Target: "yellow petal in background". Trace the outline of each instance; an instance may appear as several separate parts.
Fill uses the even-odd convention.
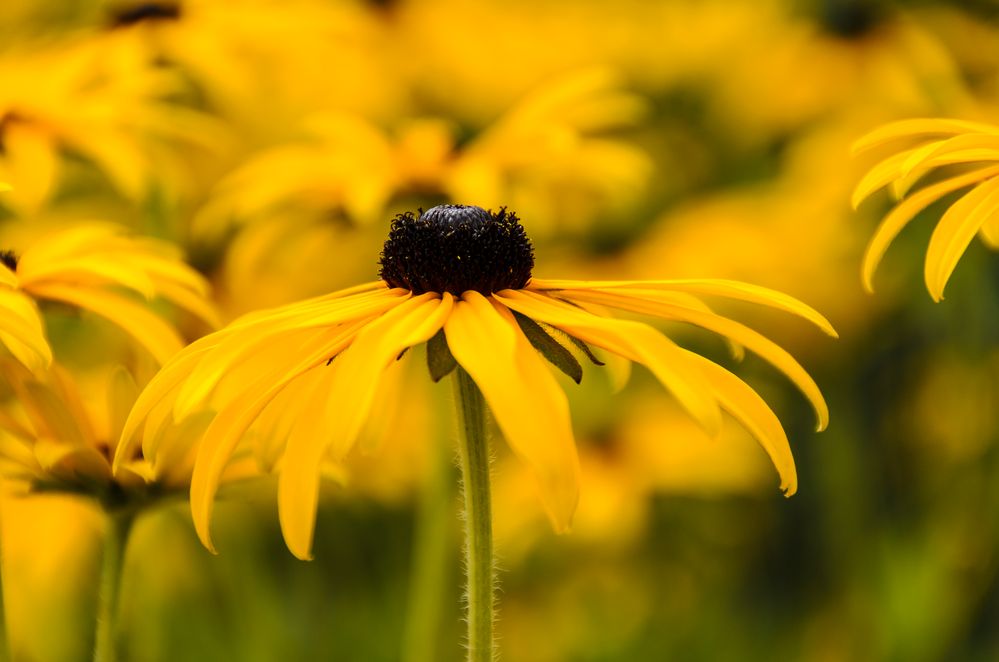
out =
[[[898,204],[880,223],[865,252],[862,264],[862,279],[865,287],[869,292],[873,292],[873,276],[888,247],[909,222],[921,211],[947,194],[985,179],[999,175],[999,166],[992,166],[946,179],[921,189]]]
[[[939,302],[943,297],[943,290],[958,261],[987,219],[999,212],[999,179],[994,178],[977,187],[948,209],[937,225],[931,238],[927,252],[925,263],[925,281],[932,298]]]
[[[543,502],[557,533],[567,531],[579,498],[579,469],[566,398],[555,378],[521,332],[509,311],[496,307],[477,292],[471,291],[463,295],[444,327],[448,345],[456,360],[478,385],[509,446],[531,470],[538,482]]]

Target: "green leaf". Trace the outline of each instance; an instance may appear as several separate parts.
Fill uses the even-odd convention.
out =
[[[427,342],[427,362],[428,368],[432,381],[436,383],[449,374],[457,367],[457,363],[448,347],[443,329],[441,329]]]
[[[582,379],[582,367],[572,353],[550,335],[535,321],[520,313],[514,312],[515,319],[532,346],[536,349],[553,365],[579,384]]]

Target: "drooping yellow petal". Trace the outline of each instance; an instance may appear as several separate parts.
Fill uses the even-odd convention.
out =
[[[982,239],[988,246],[994,250],[999,250],[999,214],[990,218],[986,219],[979,231]]]
[[[107,319],[130,335],[142,346],[147,349],[158,363],[163,364],[183,347],[184,343],[174,328],[141,304],[126,296],[106,290],[86,289],[69,285],[47,283],[33,286],[32,293],[39,298],[46,298],[65,302],[90,311]]]
[[[795,298],[776,290],[738,281],[722,279],[680,279],[641,281],[585,281],[532,279],[527,289],[544,290],[567,289],[572,290],[587,289],[606,290],[604,289],[625,290],[632,294],[639,292],[641,296],[651,296],[650,291],[661,290],[727,298],[766,306],[787,312],[809,321],[832,337],[839,337],[835,330],[826,318],[814,309]]]
[[[909,150],[889,156],[869,169],[855,187],[851,195],[851,204],[854,209],[858,209],[862,202],[875,192],[886,186],[899,177],[902,166],[913,150]]]
[[[19,287],[19,280],[17,274],[6,265],[7,264],[0,263],[0,286],[16,289]]]
[[[797,477],[795,465],[787,437],[779,420],[763,399],[749,386],[734,374],[705,358],[690,351],[690,358],[701,367],[712,386],[724,410],[730,414],[754,437],[767,453],[777,470],[781,480],[781,488],[786,496],[792,496],[797,490]]]
[[[987,219],[995,215],[999,208],[999,179],[994,178],[974,189],[949,208],[937,225],[931,237],[925,263],[925,281],[932,298],[939,302],[943,297],[943,290],[957,263],[974,237]]]
[[[711,390],[699,370],[689,362],[678,346],[651,326],[638,322],[600,317],[542,294],[526,290],[504,290],[493,295],[501,303],[533,319],[547,323],[588,342],[647,366],[665,387],[672,392],[684,408],[711,434],[717,434],[721,428],[721,414]]]
[[[211,336],[206,336],[185,348],[161,368],[149,383],[138,395],[122,428],[113,462],[113,470],[117,472],[122,463],[131,459],[135,452],[140,440],[135,434],[152,409],[158,405],[179,385],[190,375],[193,369],[216,344],[216,339]]]
[[[297,361],[276,372],[270,371],[248,386],[219,412],[206,431],[199,446],[191,483],[191,506],[195,527],[200,539],[207,548],[214,552],[210,531],[210,522],[219,480],[228,461],[242,436],[267,405],[293,380],[342,351],[350,342],[358,330],[357,325],[346,325],[342,328],[324,329],[318,330],[314,340],[297,349]]]
[[[339,378],[332,380],[324,394],[327,407],[335,408],[338,415],[323,417],[329,427],[320,434],[293,434],[289,438],[278,486],[279,512],[285,538],[291,551],[300,558],[309,558],[319,487],[321,460],[328,447],[335,458],[342,458],[354,444],[366,420],[385,369],[406,349],[428,340],[442,327],[451,312],[454,302],[451,294],[424,293],[398,305],[367,325],[357,335],[349,347],[331,366]]]
[[[552,374],[523,335],[509,311],[496,306],[476,291],[465,292],[444,327],[448,345],[456,360],[478,385],[509,446],[530,469],[538,482],[542,499],[556,532],[567,531],[577,506],[579,493],[579,467],[571,426],[567,399]]]
[[[909,222],[921,211],[947,194],[985,179],[999,175],[999,165],[989,167],[949,178],[921,189],[898,204],[880,223],[865,252],[862,265],[862,279],[865,287],[869,292],[873,292],[873,276],[888,247]]]
[[[60,167],[57,145],[53,137],[43,130],[31,124],[14,121],[7,124],[4,128],[3,143],[3,158],[7,173],[13,186],[12,191],[4,199],[27,215],[37,212],[50,198],[58,183]]]
[[[928,135],[947,135],[968,132],[977,132],[993,134],[999,134],[999,128],[988,124],[962,120],[939,118],[913,118],[890,123],[880,127],[860,138],[852,146],[851,151],[856,154],[895,140],[921,137]]]
[[[332,420],[326,416],[329,409],[329,389],[337,380],[332,378],[336,370],[326,370],[319,368],[302,378],[309,380],[308,386],[310,390],[297,396],[301,402],[295,419],[289,420],[290,428],[286,440],[283,467],[278,480],[278,508],[280,525],[286,544],[293,555],[302,560],[311,560],[322,472],[320,466],[321,460],[310,455],[309,451],[316,443],[317,436],[328,445],[329,438],[321,424]],[[310,466],[305,466],[307,462],[315,462]]]
[[[276,342],[281,335],[290,331],[325,326],[331,326],[377,315],[398,305],[404,299],[384,289],[373,292],[299,306],[299,311],[292,316],[291,310],[278,310],[269,315],[255,313],[252,321],[241,319],[216,334],[220,341],[219,346],[197,366],[181,388],[175,401],[174,417],[179,420],[208,397],[233,366]]]
[[[960,135],[947,140],[933,143],[914,151],[906,160],[901,169],[900,175],[892,185],[892,191],[896,198],[901,198],[920,178],[933,169],[941,166],[980,161],[988,161],[995,162],[999,157],[999,135],[990,135],[972,134],[970,135]]]
[[[42,320],[36,304],[27,296],[19,290],[0,288],[0,340],[19,361],[33,372],[38,373],[47,368],[52,363],[52,353],[46,337]]]
[[[691,323],[731,339],[762,357],[787,376],[803,393],[815,409],[817,420],[817,429],[822,432],[828,424],[828,408],[819,388],[808,374],[788,352],[761,334],[746,326],[717,314],[706,314],[701,310],[686,308],[675,304],[632,297],[618,292],[583,292],[573,293],[577,298],[639,313],[654,315],[668,319]]]

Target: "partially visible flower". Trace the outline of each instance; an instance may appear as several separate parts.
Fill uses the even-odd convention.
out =
[[[280,308],[252,313],[189,346],[165,365],[140,396],[123,431],[116,462],[131,458],[140,426],[154,438],[171,419],[150,412],[166,410],[181,418],[202,409],[217,412],[200,443],[192,482],[191,501],[196,529],[203,542],[212,548],[209,526],[219,477],[246,433],[273,404],[287,420],[278,491],[280,522],[290,550],[302,559],[310,555],[323,458],[340,459],[352,449],[370,412],[387,368],[414,346],[426,343],[431,377],[437,381],[460,365],[477,384],[512,450],[531,468],[554,529],[566,531],[577,504],[579,471],[566,398],[542,357],[579,382],[583,371],[573,351],[596,361],[589,344],[647,366],[695,420],[712,433],[720,431],[723,409],[754,435],[777,467],[785,494],[793,494],[798,483],[787,438],[776,416],[753,389],[719,365],[680,347],[645,323],[611,318],[604,306],[700,326],[747,347],[780,369],[803,391],[816,410],[819,430],[826,426],[829,411],[815,382],[787,352],[758,332],[711,311],[698,295],[719,296],[768,306],[803,317],[833,336],[835,332],[820,314],[789,296],[743,283],[707,280],[606,282],[556,281],[532,278],[533,250],[518,218],[505,210],[493,214],[475,206],[442,205],[419,215],[398,215],[380,256],[382,280]]]
[[[337,210],[361,225],[379,219],[391,199],[408,196],[444,197],[451,200],[477,199],[492,207],[508,201],[527,211],[542,229],[566,223],[586,224],[602,209],[613,208],[636,198],[651,172],[651,160],[637,147],[607,134],[611,130],[634,123],[645,107],[638,97],[620,90],[617,78],[601,68],[562,76],[528,95],[465,145],[459,145],[455,127],[442,120],[427,118],[400,124],[392,136],[368,120],[345,112],[327,112],[306,121],[306,140],[273,148],[258,154],[220,183],[215,196],[194,222],[198,233],[217,237],[229,222],[246,223],[297,205],[319,212]]]
[[[880,127],[857,141],[852,148],[855,153],[888,146],[893,147],[892,154],[872,167],[856,186],[852,200],[855,207],[876,191],[888,185],[898,203],[880,224],[869,244],[863,261],[862,276],[865,287],[873,292],[873,275],[889,245],[913,218],[946,195],[965,190],[943,215],[932,234],[925,259],[924,278],[931,297],[937,302],[943,298],[944,289],[959,260],[977,234],[990,249],[999,249],[999,126],[976,122],[943,118],[903,120]],[[925,176],[941,168],[944,176],[929,183],[924,182]]]
[[[179,142],[215,147],[219,127],[204,115],[164,100],[176,87],[176,80],[164,71],[146,67],[132,67],[128,63],[102,57],[102,52],[89,43],[74,42],[48,48],[6,53],[0,60],[0,144],[0,178],[13,184],[13,190],[2,202],[24,216],[36,213],[55,195],[65,172],[64,161],[69,152],[81,155],[103,173],[121,193],[134,200],[142,197],[165,164],[161,157],[163,144]]]
[[[158,436],[143,439],[143,448],[157,457],[155,466],[139,452],[121,461],[112,475],[112,461],[124,424],[140,390],[128,372],[119,365],[93,372],[73,373],[57,365],[40,377],[4,358],[4,380],[0,385],[0,478],[6,491],[18,496],[57,493],[88,497],[108,511],[151,504],[163,498],[182,494],[189,488],[197,442],[212,418],[203,412],[184,418]],[[246,452],[228,466],[223,480],[227,483],[260,475],[260,465],[254,456]],[[155,414],[170,416],[170,411]]]
[[[205,279],[181,260],[177,249],[164,241],[128,235],[122,228],[104,223],[92,223],[53,232],[39,237],[22,254],[4,250],[0,255],[0,340],[17,359],[36,372],[51,363],[51,355],[36,301],[45,300],[61,302],[102,316],[123,330],[138,344],[146,349],[158,363],[163,363],[186,343],[173,326],[150,309],[148,302],[160,297],[188,311],[213,327],[219,326],[218,316],[208,298],[208,285]]]
[[[396,89],[379,47],[382,35],[378,21],[355,3],[332,3],[319,0],[227,0],[114,0],[106,3],[104,28],[93,37],[106,59],[133,62],[150,67],[175,69],[195,84],[196,92],[235,123],[255,133],[271,132],[299,119],[303,108],[317,108],[335,101],[336,107],[364,113],[398,105]]]

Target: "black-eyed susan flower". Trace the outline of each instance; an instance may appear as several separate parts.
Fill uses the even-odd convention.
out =
[[[554,528],[567,530],[578,498],[578,469],[565,395],[543,362],[542,355],[578,382],[582,369],[570,348],[593,358],[589,344],[646,366],[706,430],[718,431],[723,409],[749,429],[771,456],[781,476],[781,488],[791,495],[797,486],[789,444],[775,416],[755,392],[727,370],[677,345],[646,323],[609,317],[606,307],[690,323],[715,332],[761,355],[792,379],[814,405],[820,430],[827,424],[827,407],[814,381],[788,353],[756,331],[712,312],[698,296],[718,296],[766,305],[799,315],[834,336],[829,323],[812,309],[786,295],[742,283],[712,280],[596,282],[533,279],[534,252],[516,216],[506,211],[491,213],[475,206],[442,205],[421,214],[396,217],[381,257],[381,280],[273,310],[252,313],[192,344],[169,361],[140,397],[124,431],[117,458],[125,462],[134,453],[136,432],[152,410],[169,401],[175,417],[205,408],[217,412],[199,447],[192,487],[192,507],[199,536],[211,548],[209,525],[219,475],[243,436],[277,398],[295,412],[296,424],[288,426],[280,475],[279,505],[282,527],[291,551],[301,558],[309,557],[321,461],[325,456],[343,457],[356,441],[386,367],[414,346],[427,343],[431,375],[438,380],[460,365],[478,385],[513,451],[532,469]],[[170,423],[169,416],[146,422],[147,435]]]
[[[888,146],[895,148],[889,156],[872,167],[857,185],[852,198],[855,207],[876,191],[887,186],[899,202],[882,221],[869,244],[863,261],[862,276],[865,287],[873,291],[873,274],[890,244],[915,216],[945,196],[964,189],[960,197],[944,213],[932,234],[925,259],[924,278],[931,297],[937,302],[943,298],[944,289],[959,260],[977,234],[990,248],[999,250],[999,127],[984,123],[942,118],[901,120],[878,128],[856,142],[853,148],[855,153]],[[931,182],[924,181],[928,174],[943,169],[945,175]]]
[[[289,549],[300,558],[310,558],[323,461],[345,457],[357,440],[388,367],[417,345],[427,344],[428,369],[435,382],[454,371],[462,441],[459,445],[465,496],[468,587],[469,660],[492,660],[493,567],[487,443],[483,432],[487,404],[511,448],[530,469],[555,531],[567,531],[579,498],[579,468],[566,397],[543,358],[578,382],[583,370],[571,348],[599,363],[589,344],[646,366],[700,425],[714,434],[720,430],[724,409],[755,436],[777,467],[785,494],[796,491],[797,480],[789,443],[777,418],[755,391],[723,367],[682,348],[646,323],[612,318],[604,307],[691,323],[713,331],[761,355],[790,377],[813,403],[821,430],[828,423],[827,407],[815,382],[787,352],[754,330],[713,312],[697,295],[715,295],[767,305],[802,316],[834,336],[833,328],[816,311],[783,294],[736,282],[707,280],[592,282],[535,280],[533,248],[517,216],[502,209],[496,214],[475,206],[443,205],[420,214],[404,213],[394,220],[381,256],[380,281],[279,308],[250,314],[196,342],[170,360],[140,395],[123,429],[115,460],[121,466],[135,456],[140,425],[146,438],[159,438],[173,420],[211,409],[216,415],[200,440],[191,484],[191,502],[196,531],[207,547],[213,548],[209,525],[220,477],[241,440],[259,420],[272,434],[282,429],[284,451],[278,471],[279,520]]]
[[[42,300],[60,302],[101,316],[120,328],[160,364],[183,347],[185,342],[173,325],[151,310],[147,302],[159,297],[187,310],[213,327],[219,325],[217,314],[208,299],[208,285],[204,278],[182,261],[176,249],[168,243],[150,238],[131,236],[121,228],[107,223],[91,223],[68,228],[40,236],[22,252],[5,250],[0,255],[0,342],[21,362],[36,372],[51,363],[51,353],[36,302]]]

